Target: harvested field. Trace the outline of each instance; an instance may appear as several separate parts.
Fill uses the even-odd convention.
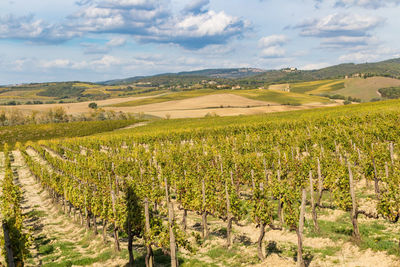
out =
[[[324,106],[338,105],[338,103],[326,104],[316,103],[312,103],[301,106],[280,105],[275,103],[249,99],[244,97],[233,94],[212,94],[214,95],[209,95],[192,98],[145,105],[129,107],[106,107],[105,110],[110,110],[134,113],[142,112],[146,114],[162,117],[180,118],[203,117],[208,114],[215,114],[221,116],[248,115],[295,110],[312,108]]]
[[[151,98],[156,96],[117,98],[99,101],[82,102],[78,103],[58,104],[28,105],[22,105],[5,108],[8,109],[16,109],[27,112],[35,111],[44,112],[56,107],[63,107],[67,114],[75,115],[89,112],[92,110],[87,106],[91,102],[95,102],[100,106],[105,106],[103,109],[118,112],[137,113],[141,112],[147,114],[164,118],[167,116],[173,118],[188,118],[203,117],[208,114],[215,114],[221,116],[248,115],[304,109],[327,106],[333,106],[339,104],[334,102],[328,103],[321,103],[317,102],[305,104],[301,106],[281,105],[272,101],[264,101],[253,99],[246,97],[231,93],[225,93],[221,94],[212,94],[184,99],[151,104],[126,107],[108,107],[111,105],[122,103],[129,101],[134,101]]]

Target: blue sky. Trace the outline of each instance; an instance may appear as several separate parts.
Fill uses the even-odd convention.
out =
[[[346,62],[362,63],[400,57],[400,0],[182,0],[1,0],[0,5],[0,84],[70,80],[97,81],[143,75],[211,68],[250,67],[273,69],[291,66],[303,69],[313,69]]]

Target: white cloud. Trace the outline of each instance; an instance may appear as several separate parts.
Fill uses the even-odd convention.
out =
[[[261,50],[261,56],[267,58],[273,58],[284,57],[286,53],[285,49],[282,48],[278,46],[272,46]]]
[[[243,32],[249,28],[249,23],[239,18],[227,14],[223,11],[217,12],[206,8],[209,2],[208,0],[197,0],[186,6],[182,14],[174,14],[168,9],[168,5],[165,2],[157,0],[150,1],[134,0],[126,0],[122,1],[112,0],[107,0],[94,5],[87,6],[70,17],[69,26],[77,29],[81,32],[100,33],[108,33],[129,35],[142,42],[169,43],[177,44],[184,47],[192,49],[198,49],[209,45],[226,43],[231,38],[241,36]]]
[[[367,32],[383,24],[385,20],[382,18],[370,16],[364,16],[356,14],[349,14],[335,13],[319,19],[314,19],[305,21],[299,24],[295,28],[301,29],[301,36],[324,37],[353,36],[363,36],[367,35]]]
[[[378,45],[379,42],[377,38],[373,36],[374,30],[385,23],[386,19],[380,17],[360,15],[358,14],[336,13],[321,18],[306,20],[294,27],[301,30],[300,35],[306,37],[310,37],[321,38],[321,47],[331,49],[339,49],[358,50],[373,45]]]
[[[339,61],[344,62],[357,62],[355,63],[364,62],[368,62],[376,60],[378,57],[377,55],[368,53],[360,52],[355,52],[357,53],[352,53],[343,55],[339,57]]]
[[[369,46],[374,44],[378,44],[378,42],[377,38],[370,36],[337,36],[339,37],[335,37],[323,38],[322,41],[321,46],[325,48],[330,48],[334,49],[341,48],[347,48],[353,50],[359,49],[363,47]]]
[[[339,57],[339,61],[342,62],[352,62],[357,63],[370,62],[383,60],[391,58],[399,58],[400,56],[400,49],[395,49],[380,45],[382,46],[378,46],[371,48],[364,49],[356,52],[350,53],[345,54]]]
[[[42,61],[40,64],[41,67],[46,68],[65,68],[70,66],[71,65],[71,61],[67,59],[55,59],[57,60],[47,61]]]
[[[285,44],[288,40],[287,36],[283,35],[273,35],[265,37],[264,37],[259,40],[259,45],[262,47],[268,47],[272,46],[281,45]]]
[[[211,0],[193,0],[188,4],[187,4],[183,10],[184,13],[192,13],[196,14],[204,12],[206,10],[206,6],[209,5],[210,1]]]
[[[47,23],[40,19],[35,19],[33,15],[28,16],[16,17],[12,15],[8,15],[6,16],[0,17],[0,39],[16,39],[25,40],[38,43],[60,43],[70,39],[76,37],[80,36],[80,33],[69,29],[63,26],[54,24]]]
[[[387,6],[389,4],[393,4],[397,5],[400,4],[400,0],[336,0],[335,5],[337,7],[347,7],[356,6],[375,9]]]
[[[320,63],[313,63],[305,65],[299,68],[302,70],[315,70],[327,67],[331,65],[331,64],[324,62]]]
[[[125,45],[127,40],[126,39],[125,37],[115,37],[113,38],[109,41],[108,41],[106,45],[109,47],[119,47]]]
[[[288,38],[284,35],[272,35],[261,38],[258,43],[258,44],[261,49],[260,55],[265,58],[281,58],[285,56],[286,54],[286,50],[282,47],[288,42]]]
[[[118,65],[123,64],[123,61],[120,59],[110,55],[106,55],[101,58],[97,60],[93,61],[92,61],[91,65],[99,67],[109,67],[113,65]]]

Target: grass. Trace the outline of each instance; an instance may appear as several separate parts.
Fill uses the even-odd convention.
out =
[[[33,210],[31,211],[25,215],[30,218],[35,217],[43,217],[47,216],[47,213],[45,211]]]
[[[316,90],[323,86],[325,86],[337,82],[334,80],[324,80],[320,81],[313,81],[309,82],[295,83],[290,85],[290,91],[296,93],[306,93],[310,91]]]
[[[179,266],[186,267],[215,267],[220,266],[214,263],[210,263],[202,261],[198,259],[184,259],[184,263]]]
[[[376,221],[360,223],[359,220],[359,228],[361,236],[361,242],[358,244],[361,249],[371,249],[374,251],[384,251],[392,255],[400,256],[400,250],[398,244],[400,236],[399,234],[393,234],[393,232],[387,230],[386,222]],[[334,221],[317,220],[321,230],[320,234],[315,233],[313,229],[313,225],[311,221],[306,221],[305,225],[306,231],[306,237],[319,237],[328,238],[335,242],[339,241],[352,242],[352,232],[353,228],[351,222],[349,214],[345,213]],[[329,255],[326,253],[332,253],[334,252],[325,251],[322,255]],[[327,247],[322,250],[332,250]]]
[[[332,92],[345,88],[345,81],[341,80],[337,81],[336,81],[326,84],[325,84],[315,89],[308,92],[310,94],[319,95],[323,93]]]
[[[207,251],[204,255],[205,256],[215,261],[215,262],[222,263],[223,266],[248,266],[257,263],[258,259],[256,255],[248,256],[244,255],[242,249],[235,243],[231,249],[226,249],[226,247],[218,246],[213,247]]]

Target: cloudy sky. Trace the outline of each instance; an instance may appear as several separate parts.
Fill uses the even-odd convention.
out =
[[[345,62],[372,62],[400,56],[400,0],[198,0],[0,0],[0,84],[70,80],[97,81],[143,75],[210,68],[251,67],[270,69],[292,66],[304,69],[312,69]]]

